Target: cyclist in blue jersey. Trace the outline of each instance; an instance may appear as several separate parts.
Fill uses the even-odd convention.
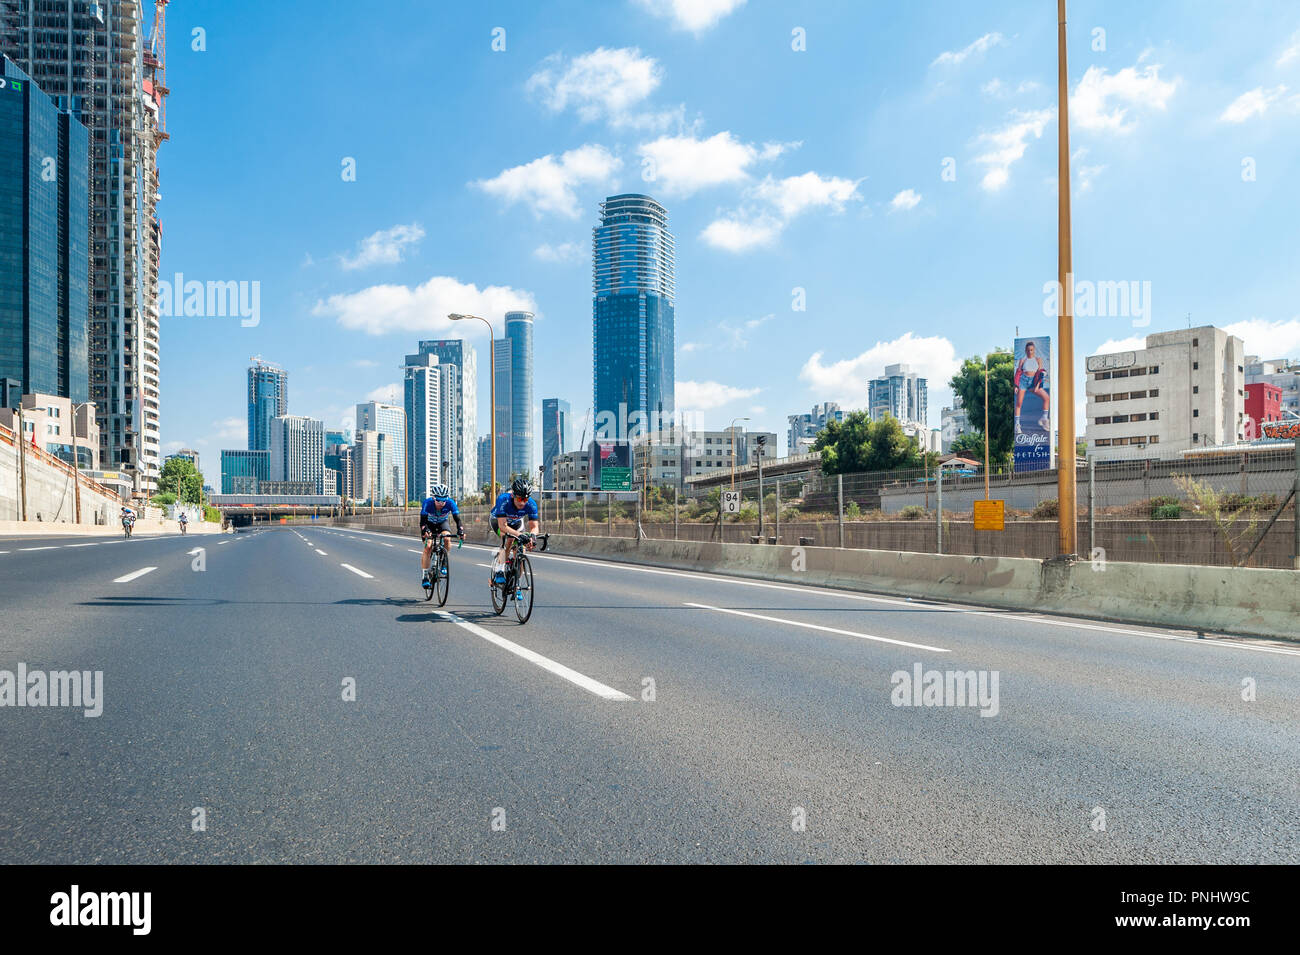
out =
[[[539,514],[536,502],[531,496],[531,486],[522,478],[516,478],[509,489],[499,496],[491,511],[490,524],[492,531],[502,538],[502,545],[496,553],[493,568],[494,582],[500,584],[505,582],[504,570],[511,548],[527,521],[527,533],[536,534],[539,529]],[[530,541],[527,545],[530,550],[535,545]]]
[[[419,518],[421,534],[425,537],[425,545],[422,554],[422,585],[429,580],[429,572],[434,541],[439,537],[450,538],[451,533],[447,524],[454,518],[457,536],[463,538],[464,534],[462,523],[456,502],[451,496],[448,488],[442,484],[435,484],[430,491],[430,495],[423,503]],[[450,549],[446,547],[444,542],[444,550],[449,561]],[[445,566],[442,572],[446,576]]]

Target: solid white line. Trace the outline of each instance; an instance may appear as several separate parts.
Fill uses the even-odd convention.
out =
[[[724,608],[704,604],[685,602],[686,606],[709,610],[802,628],[826,632],[935,652],[951,652],[946,649],[889,638],[798,621]]]
[[[413,549],[408,549],[409,554],[410,553],[417,554],[422,554],[423,552],[424,551]]]
[[[316,552],[322,556],[328,556],[328,554],[322,550],[318,549],[317,547]]]
[[[98,542],[90,542],[86,543],[82,543],[67,545],[65,546],[75,548],[93,546],[98,546]]]
[[[219,545],[223,545],[232,541],[229,540],[223,540],[219,542],[218,541]]]
[[[342,563],[340,566],[364,578],[371,579],[373,576],[346,563]]]
[[[555,674],[596,695],[611,701],[628,702],[632,701],[632,697],[545,657],[446,611],[435,611],[438,615],[454,623],[472,633],[550,672]]]
[[[20,548],[20,551],[28,552],[29,551],[41,551],[53,549],[57,549],[58,545],[49,545],[47,546]]]
[[[124,583],[132,581],[157,569],[156,567],[150,566],[141,569],[115,579],[114,583]]]

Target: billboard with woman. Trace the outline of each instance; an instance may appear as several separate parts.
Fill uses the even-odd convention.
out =
[[[1014,467],[1016,472],[1046,469],[1051,466],[1050,336],[1040,336],[1032,338],[1016,338],[1014,348],[1015,365],[1013,376],[1014,400]]]

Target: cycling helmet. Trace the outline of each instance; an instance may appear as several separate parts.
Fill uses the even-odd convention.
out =
[[[449,490],[445,484],[435,484],[431,489],[430,493],[433,498],[439,502],[447,500],[451,496]]]
[[[527,499],[531,495],[532,489],[531,485],[523,478],[516,478],[511,484],[510,489],[512,494],[518,497]]]

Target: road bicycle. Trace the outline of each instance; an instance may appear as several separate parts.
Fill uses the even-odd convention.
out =
[[[533,541],[540,541],[541,550],[546,551],[550,535],[534,535],[523,531],[516,540],[504,571],[504,583],[496,583],[494,572],[490,578],[490,587],[493,610],[496,615],[502,615],[507,603],[513,603],[520,624],[526,623],[531,616],[535,590],[531,564],[527,556],[526,544]]]
[[[125,538],[131,538],[134,522],[134,518],[128,517],[123,519],[122,522]]]
[[[422,535],[425,541],[434,535],[434,545],[429,570],[423,581],[424,598],[427,602],[437,594],[439,607],[444,606],[449,593],[449,564],[443,536],[440,532],[436,536],[427,528]],[[464,538],[462,533],[458,539],[457,549],[463,546]]]

